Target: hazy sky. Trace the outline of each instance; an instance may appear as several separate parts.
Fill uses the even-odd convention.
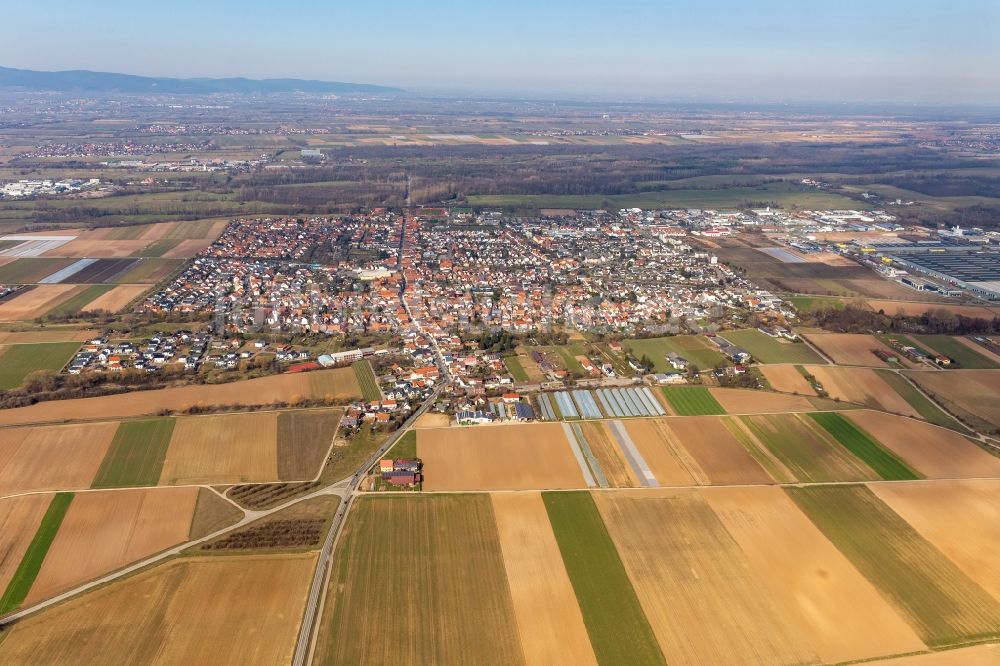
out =
[[[441,0],[379,1],[171,0],[167,2],[46,0],[5,2],[0,39],[0,65],[36,69],[87,69],[182,77],[201,76],[292,77],[388,84],[416,90],[600,94],[702,99],[925,101],[955,103],[1000,103],[1000,0],[700,0],[610,0],[499,0],[492,2]]]

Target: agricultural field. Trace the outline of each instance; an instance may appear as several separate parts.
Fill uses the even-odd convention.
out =
[[[719,415],[727,413],[706,387],[662,387],[662,392],[674,414],[681,416]]]
[[[57,372],[62,369],[65,364],[69,362],[80,346],[80,342],[52,342],[54,343],[16,344],[0,348],[0,390],[4,390],[19,387],[30,373],[39,370],[46,370]]]
[[[806,371],[812,374],[831,398],[854,403],[871,408],[898,414],[919,418],[920,412],[890,386],[874,368],[852,368],[817,365],[805,367]]]
[[[824,361],[808,345],[802,342],[791,342],[787,340],[771,337],[755,329],[725,331],[719,335],[752,355],[755,360],[761,363],[791,363],[795,364],[812,363],[820,363]]]
[[[52,496],[44,494],[30,495],[0,499],[0,573],[0,596],[4,593],[18,568],[51,503]]]
[[[980,353],[974,348],[974,344],[964,344],[961,338],[944,335],[914,335],[913,337],[918,344],[951,358],[960,367],[964,369],[996,369],[1000,366],[986,356],[987,352]]]
[[[818,412],[807,415],[831,436],[885,480],[908,480],[921,478],[920,474],[915,471],[862,429],[839,413],[833,412]]]
[[[318,549],[341,502],[339,497],[332,495],[324,495],[302,501],[195,546],[191,550],[201,553],[231,554],[236,553],[290,551],[300,552]]]
[[[972,427],[988,432],[1000,430],[1000,371],[986,370],[957,370],[948,372],[938,371],[913,371],[905,374],[940,404]]]
[[[881,477],[832,439],[828,433],[806,416],[794,414],[774,414],[770,415],[744,416],[729,422],[740,425],[750,436],[756,444],[762,446],[788,469],[797,481],[808,482],[855,481],[875,480]]]
[[[349,367],[305,373],[290,373],[222,384],[207,384],[134,392],[128,394],[37,403],[28,407],[0,410],[0,424],[15,424],[77,419],[124,418],[157,414],[163,410],[184,411],[194,406],[266,404],[289,401],[297,396],[304,398],[323,398],[331,394],[325,392],[313,392],[316,387],[323,391],[335,385],[342,399],[362,397],[353,372]]]
[[[57,306],[46,313],[46,316],[51,317],[78,313],[86,309],[89,303],[100,298],[115,287],[112,285],[99,285],[94,285],[84,286],[68,299],[62,302]]]
[[[904,300],[889,300],[868,299],[858,302],[877,312],[882,312],[891,316],[899,314],[906,316],[918,317],[931,312],[942,311],[952,314],[975,318],[992,319],[996,314],[995,308],[967,305],[956,305],[945,302],[911,302]]]
[[[963,478],[1000,477],[1000,459],[954,431],[894,415],[865,410],[855,410],[845,414],[848,418],[926,478]]]
[[[424,490],[494,490],[586,488],[583,475],[560,425],[555,423],[423,429],[417,431],[416,450],[424,465]]]
[[[0,331],[0,345],[9,345],[31,343],[68,342],[72,341],[81,342],[88,340],[100,334],[96,329],[81,329],[77,327],[68,327],[48,326],[43,330],[22,330]]]
[[[315,554],[179,558],[99,588],[38,613],[12,626],[0,645],[0,661],[7,663],[287,663],[291,661],[309,582],[315,565]]]
[[[516,382],[529,382],[530,380],[529,376],[524,367],[519,356],[515,355],[508,355],[503,358],[504,365]]]
[[[624,428],[661,486],[679,485],[693,485],[697,483],[710,483],[709,479],[694,460],[670,426],[681,419],[632,419],[621,422]],[[623,487],[638,486],[639,482],[620,485]],[[605,424],[593,424],[598,427]],[[633,473],[631,478],[637,478]]]
[[[35,286],[25,291],[18,293],[15,297],[0,303],[0,322],[34,320],[43,316],[80,291],[80,287],[76,285],[62,284],[47,284]]]
[[[384,399],[376,377],[370,362],[366,360],[354,362],[351,366],[356,376],[357,381],[362,397],[368,401],[378,401]]]
[[[310,479],[316,476],[333,442],[343,411],[335,409],[295,411],[282,412],[278,415],[277,426],[277,456],[278,478],[282,480],[293,480]]]
[[[665,664],[665,659],[653,627],[645,614],[640,590],[635,589],[606,524],[590,492],[544,493],[543,499],[551,526],[557,542],[596,656],[599,663]]]
[[[871,335],[839,333],[823,333],[821,334],[810,334],[805,337],[838,365],[851,365],[875,367],[889,367],[887,363],[872,352],[877,349],[889,355],[899,357],[900,355]]]
[[[106,488],[156,485],[159,480],[176,421],[172,418],[153,419],[123,422],[119,424],[107,453],[92,483],[92,488]]]
[[[274,412],[186,417],[177,420],[164,461],[159,483],[165,485],[209,483],[219,484],[272,481],[278,479],[276,446],[278,414]]]
[[[106,311],[110,313],[118,313],[134,300],[138,298],[151,288],[147,285],[118,285],[102,292],[95,298],[87,302],[81,309],[85,311]],[[98,285],[103,289],[107,285]]]
[[[909,404],[927,422],[944,427],[953,429],[961,427],[955,419],[944,411],[929,399],[903,376],[893,371],[886,369],[876,369],[876,374]]]
[[[169,276],[183,264],[183,259],[165,258],[140,258],[128,270],[115,276],[113,280],[114,284],[154,284]]]
[[[783,365],[766,365],[758,367],[774,391],[810,396],[817,394],[802,372],[797,369],[801,366]]]
[[[804,396],[785,395],[767,391],[747,389],[725,388],[712,387],[708,389],[710,393],[728,414],[745,414],[775,412],[798,412],[811,411],[816,408],[813,402]]]
[[[813,486],[786,490],[812,521],[905,618],[928,647],[949,645],[1000,636],[1000,604],[867,488],[863,486]]]
[[[694,417],[690,418],[662,419],[662,424],[673,434],[673,440],[681,444],[697,467],[688,464],[688,469],[700,484],[704,478],[709,484],[718,485],[741,484],[769,484],[775,482],[764,468],[754,458],[727,426],[726,420],[716,417]]]
[[[417,664],[468,663],[520,664],[525,662],[493,508],[488,495],[415,495],[403,497],[363,497],[354,504],[338,547],[317,642],[316,663],[383,664],[398,660],[400,645],[406,646],[406,662]]]
[[[518,629],[526,663],[553,664],[565,661],[575,664],[597,664],[573,587],[568,577],[541,493],[501,493],[490,496]]]
[[[198,492],[196,487],[132,490],[119,490],[95,493],[77,493],[64,517],[24,603],[30,605],[166,549],[187,540]]]
[[[651,492],[629,491],[595,494],[595,501],[668,663],[804,663],[817,660],[815,655],[804,641],[801,632],[765,585],[705,499],[694,490],[664,490]],[[653,525],[669,525],[671,529],[649,529]]]
[[[89,488],[108,450],[117,429],[117,422],[0,429],[0,496],[31,492]]]
[[[623,347],[637,358],[642,358],[645,354],[652,361],[656,372],[663,372],[674,371],[665,358],[671,351],[684,358],[701,369],[709,369],[724,360],[724,356],[702,336],[684,335],[667,337],[642,339],[623,341]]]
[[[20,258],[10,263],[0,266],[0,283],[9,284],[34,284],[61,270],[74,263],[73,259],[61,259],[34,257]]]
[[[0,598],[0,616],[20,607],[32,588],[54,539],[74,498],[73,493],[58,493],[52,496],[45,496],[48,500],[45,512],[40,522]]]

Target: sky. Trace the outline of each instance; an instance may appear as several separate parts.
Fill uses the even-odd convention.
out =
[[[6,2],[0,41],[0,66],[45,70],[81,69],[176,77],[227,76],[305,78],[391,85],[414,91],[726,101],[820,101],[958,104],[1000,104],[1000,0],[742,0],[574,0],[503,0],[485,3],[474,0],[336,0],[332,1],[184,0],[157,3],[111,0],[80,1]]]

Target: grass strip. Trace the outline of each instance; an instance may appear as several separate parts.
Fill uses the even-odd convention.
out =
[[[952,429],[961,428],[955,420],[926,397],[902,376],[888,369],[875,369],[876,373],[897,393],[911,406],[915,409],[920,416],[930,423]]]
[[[600,664],[665,664],[665,660],[614,545],[592,498],[588,492],[543,493],[543,500],[568,574],[577,597],[594,652]]]
[[[663,387],[663,392],[674,412],[680,416],[725,415],[725,411],[719,403],[706,387]]]
[[[366,360],[354,362],[351,366],[357,378],[364,399],[370,401],[378,401],[382,399],[382,395],[379,388],[378,382],[370,363]]]
[[[32,540],[0,600],[0,616],[19,607],[29,592],[40,570],[48,550],[56,536],[74,495],[73,493],[57,493],[53,498]]]
[[[883,480],[915,480],[923,477],[849,420],[834,412],[816,412],[807,414],[829,433],[843,446],[877,473]]]

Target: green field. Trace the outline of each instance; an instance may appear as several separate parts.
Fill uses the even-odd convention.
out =
[[[924,478],[850,421],[838,413],[832,412],[819,412],[807,414],[855,456],[863,461],[885,480],[911,480]]]
[[[33,284],[62,269],[77,261],[76,259],[60,258],[31,257],[17,259],[13,262],[0,267],[0,283],[7,284]]]
[[[88,285],[80,292],[69,299],[61,303],[51,310],[46,313],[46,317],[74,314],[82,311],[84,307],[97,298],[114,288],[114,285]]]
[[[317,664],[520,664],[524,661],[490,496],[454,494],[421,496],[416,494],[403,497],[364,497],[355,502],[336,552],[316,649]]]
[[[795,207],[814,210],[869,208],[867,205],[831,192],[826,192],[789,182],[773,182],[749,187],[726,187],[714,189],[665,189],[617,195],[542,195],[514,194],[492,195],[473,195],[466,197],[470,206],[481,207],[599,209],[609,205],[616,209],[625,207],[654,208],[734,208],[754,202],[770,202],[784,208]]]
[[[864,486],[852,486],[788,488],[787,492],[813,522],[855,566],[872,583],[901,611],[928,646],[932,647],[979,640],[1000,636],[1000,604],[968,577],[950,560]]]
[[[707,388],[696,386],[690,387],[663,387],[662,390],[673,411],[680,416],[723,415],[727,413]]]
[[[361,360],[352,364],[352,368],[357,378],[364,399],[370,401],[379,401],[383,397],[379,387],[378,382],[371,365],[368,360]]]
[[[114,284],[150,284],[155,283],[169,275],[183,263],[184,259],[148,258],[138,260],[128,271],[114,279]]]
[[[961,429],[960,425],[949,415],[938,407],[918,390],[907,380],[900,375],[888,369],[879,368],[874,370],[885,382],[909,404],[913,407],[922,418],[931,423],[951,429]]]
[[[529,378],[520,361],[516,355],[512,355],[503,357],[504,364],[516,382],[528,382]]]
[[[154,241],[135,254],[135,256],[142,257],[160,257],[178,245],[182,240],[176,239],[165,238]]]
[[[794,343],[773,338],[755,329],[742,329],[744,330],[727,331],[719,335],[725,339],[749,353],[760,363],[785,363],[808,364],[824,363],[823,359],[819,356],[806,344],[802,342]]]
[[[73,356],[82,345],[78,342],[63,342],[55,343],[15,344],[10,346],[0,354],[0,391],[18,387],[31,372],[38,370],[48,370],[58,372]]]
[[[39,572],[48,550],[56,535],[73,498],[73,493],[56,493],[53,498],[33,538],[0,600],[0,616],[19,607],[27,595]]]
[[[943,335],[916,335],[912,337],[921,344],[949,357],[963,369],[994,369],[1000,366],[985,356],[966,346],[951,336]]]
[[[391,456],[394,458],[408,458],[412,459],[417,457],[417,434],[415,430],[408,430],[391,449]]]
[[[277,444],[278,478],[284,480],[305,480],[314,478],[318,473],[335,437],[343,412],[339,408],[282,412],[278,415],[277,430]]]
[[[812,296],[796,295],[796,296],[785,297],[799,312],[806,312],[826,308],[832,308],[838,310],[842,310],[846,307],[844,302],[840,299],[836,298],[826,298],[818,296]]]
[[[612,540],[589,492],[542,493],[548,515],[569,577],[575,592],[596,657],[600,664],[661,664],[665,661]]]
[[[725,357],[712,345],[701,336],[684,335],[623,341],[623,347],[640,360],[645,354],[653,362],[655,372],[669,372],[674,370],[665,359],[668,353],[673,352],[685,358],[688,362],[696,365],[702,370],[714,368],[719,362],[725,361]]]
[[[140,486],[152,486],[158,483],[176,420],[172,418],[158,418],[138,421],[127,421],[120,423],[110,446],[92,484],[91,488],[106,488]]]
[[[874,480],[878,478],[869,468],[843,448],[833,442],[815,425],[793,414],[738,417],[744,426],[777,458],[793,473],[798,481],[807,482],[856,481]]]

